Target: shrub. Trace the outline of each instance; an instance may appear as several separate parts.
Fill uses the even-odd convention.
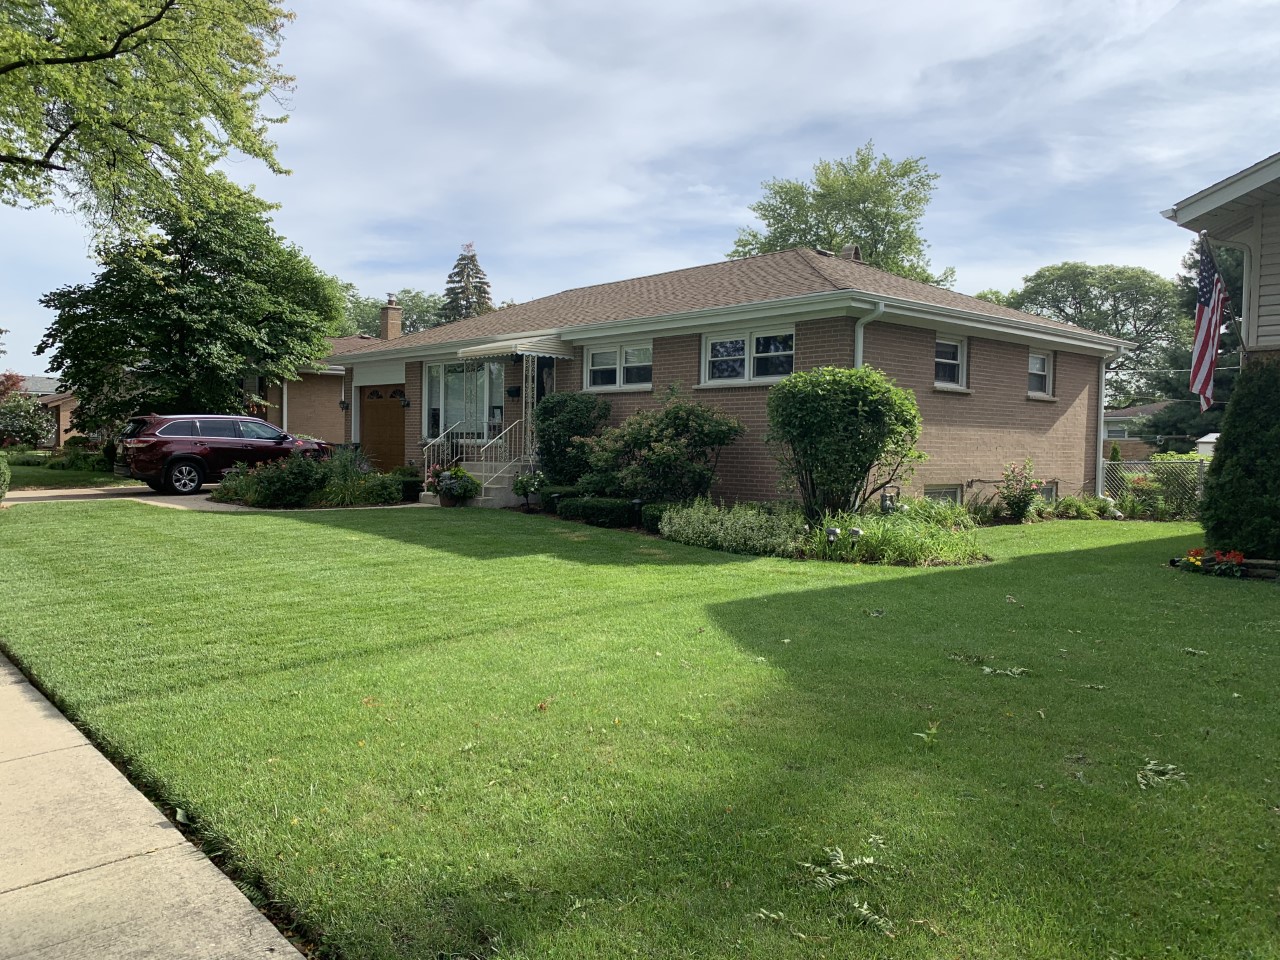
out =
[[[938,500],[922,497],[905,497],[898,501],[899,512],[909,515],[912,519],[945,527],[960,529],[974,529],[976,525],[974,518],[965,507],[950,500]]]
[[[541,471],[534,471],[530,473],[523,473],[515,477],[512,484],[513,493],[524,498],[526,510],[530,508],[530,497],[540,492],[546,485],[546,475]]]
[[[580,496],[581,492],[576,486],[547,484],[542,488],[540,495],[544,511],[553,514],[557,514],[557,506],[560,501]]]
[[[1122,462],[1123,458],[1119,444],[1113,441],[1110,448],[1108,458],[1110,462]]]
[[[1101,511],[1098,504],[1087,499],[1068,495],[1060,498],[1054,506],[1053,514],[1056,518],[1066,519],[1095,520],[1099,518]]]
[[[974,524],[969,520],[966,525],[951,526],[934,522],[923,514],[913,515],[907,510],[883,515],[843,512],[825,517],[822,523],[811,528],[805,539],[805,553],[817,559],[910,566],[971,564],[986,559],[977,546]],[[860,528],[861,536],[854,538],[850,532]]]
[[[87,442],[72,445],[69,441],[84,438],[72,437],[63,448],[59,456],[48,459],[45,464],[49,469],[106,472],[111,472],[111,465],[101,452],[89,446]]]
[[[549,481],[555,484],[575,484],[588,468],[585,450],[576,442],[578,438],[595,436],[608,421],[611,409],[608,401],[602,397],[583,393],[558,393],[546,395],[534,409],[533,417],[540,464]]]
[[[50,458],[43,454],[31,452],[21,452],[15,453],[6,449],[3,454],[7,457],[10,466],[46,466],[49,462]]]
[[[803,517],[798,511],[784,512],[763,509],[759,505],[743,503],[729,507],[715,506],[708,500],[702,499],[682,506],[670,507],[663,513],[659,522],[659,531],[664,538],[684,544],[733,553],[761,556],[795,557],[800,555],[800,543],[804,529]]]
[[[921,431],[921,420],[913,392],[896,387],[884,374],[871,368],[847,369],[827,367],[789,375],[770,389],[767,400],[769,427],[767,440],[775,446],[784,475],[797,482],[805,515],[814,521],[826,513],[848,509],[856,510],[888,484],[906,478],[924,455],[913,449]]]
[[[668,511],[680,505],[668,502],[645,503],[640,510],[640,527],[650,533],[659,534],[661,519]]]
[[[1200,515],[1209,547],[1243,552],[1250,559],[1280,559],[1280,370],[1280,360],[1250,359],[1240,372],[1225,411],[1213,459],[1207,471]]]
[[[707,495],[713,483],[720,450],[744,433],[742,424],[728,414],[673,396],[658,409],[641,411],[627,418],[617,427],[582,442],[581,447],[586,451],[589,469],[579,480],[580,489],[593,494],[658,501],[684,501]]]
[[[404,501],[406,483],[414,483],[421,490],[422,480],[407,481],[401,474],[372,472],[372,473],[330,477],[321,489],[309,501],[313,504],[334,507],[365,506],[385,506]]]
[[[1001,481],[996,487],[1007,515],[1015,522],[1021,522],[1027,517],[1038,494],[1040,484],[1034,476],[1033,460],[1028,457],[1021,466],[1012,463],[1004,468]]]
[[[620,498],[600,497],[580,497],[560,500],[557,515],[565,520],[574,520],[601,527],[623,528],[634,526],[636,518],[635,509],[630,500]]]
[[[0,454],[0,500],[3,500],[9,489],[11,481],[11,471],[8,459],[4,454]]]
[[[308,505],[328,480],[328,471],[322,462],[298,455],[291,455],[286,457],[257,465],[250,472],[252,483],[244,501],[246,505],[264,508],[296,508]]]
[[[1003,505],[999,499],[998,494],[993,492],[985,497],[971,496],[966,502],[965,507],[976,524],[980,526],[992,524],[1004,515]]]

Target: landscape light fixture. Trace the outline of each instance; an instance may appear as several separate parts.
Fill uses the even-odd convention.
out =
[[[827,542],[830,544],[834,544],[841,533],[841,529],[836,527],[827,527],[825,531],[826,532]]]
[[[885,514],[893,512],[897,507],[899,498],[901,494],[901,488],[897,486],[892,486],[887,488],[881,493],[880,504],[881,512]]]

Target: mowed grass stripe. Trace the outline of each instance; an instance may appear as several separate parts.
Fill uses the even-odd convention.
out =
[[[387,510],[273,515],[180,513],[131,504],[24,506],[0,515],[3,645],[166,800],[192,812],[202,832],[330,949],[346,957],[853,956],[918,957],[1275,956],[1277,715],[1273,708],[1280,592],[1266,584],[1213,581],[1168,570],[1166,559],[1199,541],[1192,525],[1065,523],[981,531],[991,563],[974,569],[898,570],[725,557],[648,538],[500,512]],[[835,891],[819,890],[801,866],[834,844],[889,865]],[[1143,792],[1134,777],[1148,756],[1180,766],[1187,780]],[[858,922],[852,902],[865,900],[895,923],[893,940]],[[983,674],[981,666],[1028,669],[1022,676]]]

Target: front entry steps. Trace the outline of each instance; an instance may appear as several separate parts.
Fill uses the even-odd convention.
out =
[[[513,507],[524,503],[523,498],[515,494],[511,488],[512,481],[522,467],[521,461],[496,465],[473,461],[463,461],[458,464],[481,483],[484,488],[481,495],[467,502],[467,506],[499,509]],[[439,498],[435,495],[424,491],[420,496],[420,503],[426,505],[439,506]]]

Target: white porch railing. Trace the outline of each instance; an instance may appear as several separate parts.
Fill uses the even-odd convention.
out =
[[[458,429],[465,421],[459,420],[436,437],[428,440],[422,445],[424,469],[429,469],[432,465],[439,464],[447,468],[451,467],[461,456],[459,448],[460,435]]]
[[[524,424],[523,420],[517,420],[478,450],[474,458],[483,487],[482,496],[488,493],[489,488],[510,480],[513,471],[526,461]]]

